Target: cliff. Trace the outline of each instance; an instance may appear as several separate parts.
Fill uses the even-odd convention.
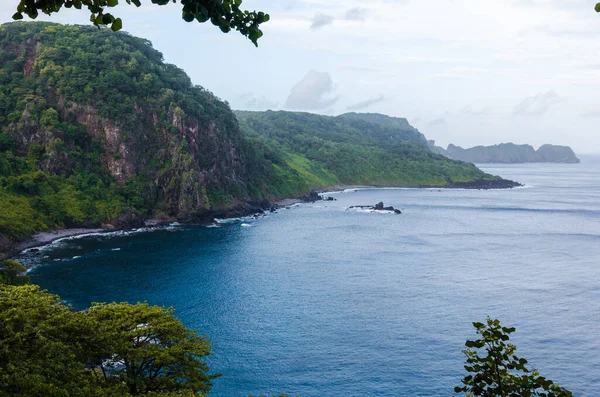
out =
[[[535,150],[531,145],[517,145],[510,142],[491,146],[478,146],[466,149],[451,144],[445,149],[435,146],[433,150],[446,156],[451,159],[459,160],[474,163],[578,163],[580,161],[570,147],[546,144]]]
[[[108,223],[118,226],[139,225],[147,217],[167,217],[187,221],[209,220],[214,216],[251,211],[266,200],[305,195],[312,189],[344,184],[411,186],[432,186],[508,187],[515,184],[484,173],[472,165],[447,159],[429,152],[425,137],[403,119],[374,114],[349,114],[333,117],[288,112],[234,113],[227,104],[203,88],[192,84],[188,76],[175,66],[164,63],[161,54],[146,40],[97,28],[46,23],[12,23],[0,26],[0,251],[40,230],[79,226],[96,227]]]

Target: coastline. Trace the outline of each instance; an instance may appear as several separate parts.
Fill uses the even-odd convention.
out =
[[[18,244],[14,249],[20,253],[28,249],[44,246],[63,238],[71,237],[93,233],[98,233],[111,231],[114,229],[96,228],[75,228],[71,229],[56,229],[44,232],[38,232],[31,236],[26,240]]]
[[[59,228],[48,231],[37,232],[25,240],[18,243],[12,244],[5,248],[3,253],[5,258],[10,258],[18,255],[26,250],[44,246],[63,238],[72,237],[94,233],[108,233],[112,232],[137,229],[143,227],[149,228],[149,230],[167,225],[173,222],[180,221],[187,224],[208,225],[214,224],[215,220],[219,218],[223,219],[262,214],[268,211],[273,212],[279,209],[300,203],[312,202],[320,200],[322,194],[358,189],[404,188],[423,189],[471,189],[475,190],[506,189],[523,186],[519,183],[502,179],[491,181],[477,181],[453,184],[445,186],[433,186],[423,185],[417,186],[387,185],[383,186],[375,185],[337,185],[327,188],[313,189],[309,195],[296,198],[288,198],[272,201],[264,200],[260,203],[249,201],[242,205],[238,204],[230,208],[213,210],[199,218],[186,220],[182,220],[175,218],[155,218],[141,219],[137,222],[119,226],[109,225],[96,228]]]

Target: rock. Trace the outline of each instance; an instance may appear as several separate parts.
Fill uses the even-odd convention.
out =
[[[306,202],[314,202],[319,201],[324,199],[315,191],[311,191],[309,195],[300,198],[300,199]]]
[[[123,229],[137,228],[145,226],[144,218],[140,212],[136,211],[129,211],[121,214],[120,216],[113,220],[113,224],[118,228]]]
[[[324,197],[323,200],[326,201],[337,201],[334,197],[328,196],[326,197]]]
[[[376,211],[385,211],[394,212],[395,214],[399,214],[403,213],[400,210],[396,209],[392,206],[384,207],[384,206],[383,202],[380,202],[373,206],[368,206],[360,205],[347,207],[350,209],[356,208],[365,209]]]

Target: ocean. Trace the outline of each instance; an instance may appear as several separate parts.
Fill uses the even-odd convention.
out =
[[[236,397],[285,393],[300,397],[397,396],[449,396],[464,376],[464,341],[475,337],[472,321],[484,321],[488,315],[517,328],[510,340],[518,347],[517,354],[528,359],[542,374],[574,392],[574,396],[597,396],[600,389],[600,160],[591,157],[576,165],[533,164],[481,166],[485,171],[524,183],[525,187],[508,190],[385,189],[348,190],[329,194],[337,200],[300,204],[257,219],[232,220],[213,227],[175,225],[152,231],[138,231],[65,239],[21,258],[36,267],[30,273],[31,279],[80,310],[95,301],[143,301],[175,308],[176,315],[188,326],[208,336],[215,354],[208,359],[212,371],[225,374],[214,381],[211,397]],[[402,210],[402,215],[354,210],[349,206],[374,204],[381,201]]]

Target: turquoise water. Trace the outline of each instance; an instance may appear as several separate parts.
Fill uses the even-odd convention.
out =
[[[600,383],[600,163],[587,162],[577,165],[520,165],[484,166],[485,170],[526,184],[527,188],[491,191],[394,189],[374,189],[333,194],[339,201],[304,204],[255,220],[245,220],[211,228],[181,226],[150,232],[63,240],[37,253],[38,266],[30,273],[32,281],[56,293],[77,308],[84,308],[92,301],[142,301],[174,307],[185,324],[209,336],[215,353],[210,360],[211,368],[226,375],[216,380],[211,396],[222,397],[283,393],[303,396],[448,396],[464,375],[462,350],[465,339],[475,336],[470,322],[484,320],[488,314],[518,329],[513,338],[519,353],[548,377],[575,392],[575,396],[597,396]],[[345,210],[347,206],[380,202],[402,209],[402,216]]]

